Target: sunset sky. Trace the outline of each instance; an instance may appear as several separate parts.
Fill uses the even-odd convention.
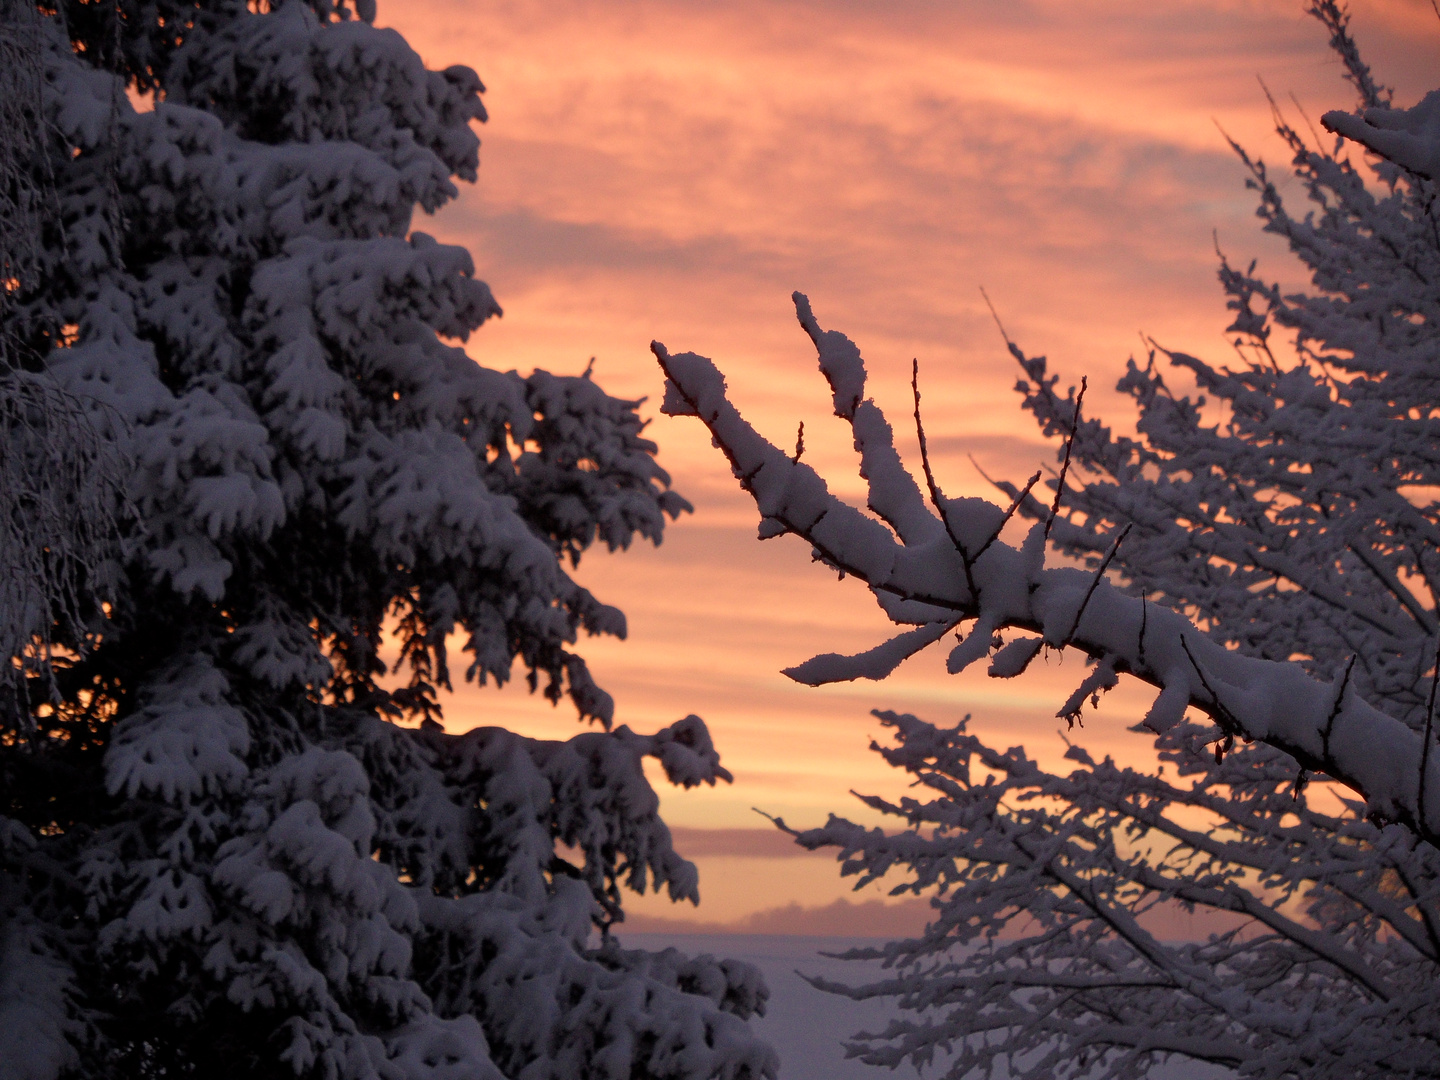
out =
[[[672,527],[662,548],[587,557],[579,580],[629,615],[629,640],[581,643],[598,679],[617,699],[617,721],[647,732],[694,711],[705,718],[736,783],[687,794],[658,786],[681,851],[701,865],[703,904],[697,913],[641,901],[635,911],[729,924],[788,904],[821,909],[849,892],[828,857],[795,854],[751,807],[804,827],[862,811],[848,791],[899,794],[904,781],[868,750],[874,708],[896,708],[949,724],[972,712],[976,729],[1056,766],[1064,749],[1054,713],[1084,670],[1077,655],[1009,683],[945,675],[940,647],[905,664],[889,681],[809,690],[778,672],[820,651],[856,652],[882,640],[888,627],[863,590],[815,566],[798,540],[756,541],[756,514],[697,421],[658,416],[662,379],[647,346],[652,339],[712,357],[727,375],[737,405],[773,440],[787,446],[804,420],[808,459],[847,498],[860,492],[846,430],[836,418],[788,296],[806,291],[823,327],[845,331],[866,355],[875,399],[892,414],[902,455],[919,457],[908,421],[910,359],[919,358],[935,466],[949,494],[991,494],[970,456],[990,474],[1021,480],[1055,454],[1017,407],[1016,374],[978,290],[983,284],[1016,342],[1049,358],[1065,384],[1090,376],[1092,410],[1125,427],[1132,414],[1110,389],[1144,332],[1169,347],[1219,357],[1228,352],[1211,232],[1236,263],[1259,257],[1265,276],[1298,285],[1295,265],[1276,238],[1261,236],[1240,166],[1217,127],[1282,171],[1286,164],[1257,75],[1300,128],[1327,109],[1353,107],[1353,94],[1300,0],[952,0],[948,2],[567,0],[391,0],[377,21],[398,28],[433,68],[464,62],[488,84],[480,182],[420,229],[468,247],[506,312],[469,341],[469,354],[490,367],[579,373],[593,355],[597,379],[611,394],[645,397],[662,463],[697,510]],[[1440,22],[1429,0],[1354,3],[1354,30],[1378,76],[1408,105],[1434,86]],[[575,733],[574,715],[509,689],[463,687],[446,707],[452,729],[494,723],[552,738]],[[1149,744],[1128,731],[1150,699],[1133,683],[1114,691],[1078,737],[1093,751],[1143,763]],[[853,933],[894,931],[873,909],[834,909]]]

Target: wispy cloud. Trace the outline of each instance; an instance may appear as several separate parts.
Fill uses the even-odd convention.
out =
[[[740,918],[722,922],[680,918],[667,918],[646,914],[628,917],[620,929],[622,941],[625,933],[796,935],[821,937],[890,938],[917,936],[934,913],[927,901],[914,899],[889,903],[873,900],[856,903],[841,898],[822,906],[805,906],[795,902],[754,912]]]
[[[672,836],[676,849],[688,858],[723,856],[733,856],[759,858],[792,858],[807,855],[807,851],[795,843],[792,837],[776,828],[700,828],[677,826],[672,829]]]
[[[657,916],[649,912],[629,917],[620,928],[622,939],[625,933],[768,935],[896,939],[919,936],[938,914],[927,899],[910,898],[890,901],[870,900],[856,902],[840,898],[823,905],[809,906],[796,902],[756,911],[738,918],[723,921]],[[1139,922],[1161,941],[1204,941],[1212,934],[1219,934],[1241,927],[1246,921],[1243,915],[1212,911],[1189,912],[1176,902],[1158,904],[1141,915]],[[1000,935],[1003,941],[1034,932],[1034,925],[1024,918]]]
[[[1089,374],[1091,407],[1121,428],[1131,422],[1127,403],[1109,390],[1145,330],[1172,347],[1213,356],[1226,350],[1211,231],[1238,261],[1259,255],[1267,277],[1294,281],[1282,244],[1258,233],[1241,171],[1214,123],[1277,165],[1285,160],[1255,75],[1263,75],[1287,110],[1291,90],[1312,115],[1354,99],[1299,0],[921,0],[881,5],[862,0],[628,0],[510,0],[478,7],[463,0],[395,1],[381,9],[433,65],[472,64],[490,85],[480,183],[422,229],[471,248],[507,313],[471,339],[470,353],[493,367],[579,371],[594,354],[601,383],[614,394],[657,399],[661,382],[647,348],[651,338],[713,356],[728,373],[735,398],[765,433],[788,446],[803,419],[809,459],[848,497],[861,494],[848,432],[829,414],[809,343],[795,326],[789,291],[809,291],[821,321],[859,341],[872,369],[872,391],[897,422],[897,445],[913,460],[908,379],[912,357],[921,359],[928,435],[948,492],[993,494],[966,455],[992,474],[1022,479],[1053,452],[1016,408],[1015,372],[976,288],[985,284],[1015,339],[1073,379]],[[754,805],[817,825],[828,809],[853,812],[849,789],[885,792],[904,784],[867,749],[873,707],[900,707],[948,724],[973,711],[977,727],[1048,762],[1064,752],[1053,713],[1082,672],[1076,661],[1000,686],[973,672],[953,680],[928,656],[911,661],[889,682],[804,691],[777,671],[818,651],[865,649],[887,632],[863,593],[811,566],[803,546],[756,542],[753,512],[699,424],[662,418],[650,428],[679,487],[699,508],[657,551],[586,557],[582,581],[630,616],[629,642],[581,642],[625,723],[644,729],[699,711],[738,779],[734,787],[664,797],[667,818],[677,825],[744,827]],[[1405,101],[1429,89],[1440,26],[1427,0],[1356,3],[1356,34]],[[556,738],[576,730],[567,715],[515,693],[465,690],[449,705],[454,726],[502,720]],[[765,857],[796,876],[776,897],[707,887],[706,919],[734,920],[779,903],[815,907],[814,861]],[[1143,689],[1121,687],[1077,739],[1124,760],[1143,760],[1149,744],[1124,730],[1149,700]]]

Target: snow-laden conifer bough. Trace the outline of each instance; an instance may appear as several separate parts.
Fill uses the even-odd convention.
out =
[[[1398,110],[1358,56],[1343,9],[1319,0],[1312,4],[1362,101],[1359,114],[1325,113],[1324,125],[1383,156],[1369,167],[1313,144],[1275,114],[1315,215],[1292,218],[1264,166],[1238,148],[1268,231],[1284,236],[1314,277],[1315,295],[1290,294],[1220,260],[1240,365],[1230,369],[1157,347],[1119,383],[1139,407],[1138,437],[1121,437],[1082,413],[1081,394],[1060,395],[1044,361],[1007,342],[1023,373],[1024,405],[1063,448],[1053,497],[1001,482],[1006,503],[945,498],[927,456],[917,372],[913,398],[921,468],[906,472],[853,342],[822,327],[802,294],[794,301],[868,482],[868,514],[836,499],[809,465],[765,441],[728,402],[723,377],[708,359],[653,346],[667,377],[664,411],[701,418],[761,511],[760,536],[798,535],[827,566],[863,580],[902,633],[858,656],[821,655],[786,672],[805,684],[888,676],[904,658],[957,632],[950,671],[987,659],[992,677],[1015,678],[1046,648],[1084,651],[1091,668],[1058,714],[1071,720],[1127,673],[1158,689],[1143,723],[1165,763],[1151,775],[1069,748],[1070,776],[1047,774],[1018,747],[1000,752],[964,724],[944,730],[910,716],[879,712],[896,744],[875,750],[914,776],[918,793],[895,802],[863,798],[908,826],[894,835],[839,819],[795,835],[807,848],[832,847],[858,887],[903,869],[897,892],[933,893],[934,920],[920,938],[852,954],[886,961],[892,977],[864,986],[824,985],[857,998],[894,996],[910,1016],[849,1044],[869,1063],[935,1065],[957,1078],[1001,1067],[1021,1077],[1142,1077],[1161,1058],[1191,1058],[1261,1078],[1440,1077],[1440,756],[1434,752],[1440,560],[1440,222],[1433,208],[1440,162],[1440,93]],[[1162,357],[1187,372],[1210,401],[1174,394],[1156,363]],[[1269,341],[1275,325],[1295,332],[1295,359],[1281,360]],[[1035,521],[1019,547],[999,538],[1015,516]],[[1047,542],[1090,567],[1046,567]]]
[[[773,1077],[778,1063],[745,1023],[768,996],[756,969],[736,962],[624,950],[608,935],[626,887],[697,899],[696,869],[676,852],[641,764],[654,757],[674,784],[728,781],[703,723],[693,715],[650,735],[611,725],[614,707],[572,647],[580,633],[624,635],[624,616],[576,584],[565,570],[598,540],[612,550],[661,537],[665,521],[688,508],[657,464],[634,402],[609,398],[591,378],[482,368],[455,345],[500,310],[465,252],[410,229],[414,206],[433,212],[477,174],[481,81],[465,66],[430,72],[396,32],[373,27],[374,3],[128,0],[0,5],[0,210],[4,213],[0,567],[37,579],[0,584],[0,641],[8,648],[0,695],[0,1077],[323,1077],[327,1080]],[[469,678],[506,680],[516,660],[551,699],[567,698],[599,728],[558,743],[521,737],[495,725],[450,735],[435,722],[452,633],[463,640]],[[387,625],[396,632],[407,678],[396,690],[380,652]],[[137,113],[127,89],[154,101]]]

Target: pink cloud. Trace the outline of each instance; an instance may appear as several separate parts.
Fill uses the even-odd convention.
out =
[[[795,902],[767,909],[727,922],[664,918],[646,914],[630,916],[618,931],[623,942],[625,933],[787,935],[827,937],[861,937],[894,938],[919,935],[932,912],[927,900],[911,900],[889,903],[873,900],[856,903],[841,898],[823,906],[807,907]]]
[[[860,494],[848,434],[833,416],[787,296],[806,289],[823,324],[850,333],[870,360],[872,391],[898,421],[908,416],[910,359],[921,359],[930,443],[950,494],[990,494],[967,454],[992,474],[1023,478],[1052,453],[1017,409],[1009,361],[976,289],[985,283],[1014,338],[1074,380],[1090,375],[1092,407],[1123,428],[1130,413],[1109,389],[1144,330],[1177,349],[1218,356],[1227,319],[1214,280],[1213,229],[1236,260],[1258,255],[1268,276],[1292,280],[1284,248],[1257,231],[1251,194],[1211,118],[1253,149],[1283,165],[1256,73],[1282,97],[1292,89],[1312,115],[1353,99],[1299,0],[1036,0],[993,3],[755,0],[705,5],[682,0],[513,0],[480,8],[460,0],[417,0],[380,9],[434,65],[471,63],[490,86],[480,183],[423,229],[470,247],[507,313],[471,339],[470,353],[491,366],[579,371],[596,355],[598,379],[614,394],[657,399],[661,383],[647,347],[651,338],[716,357],[743,407],[775,440],[788,443],[803,419],[809,458],[844,495]],[[676,525],[661,550],[585,558],[580,580],[629,615],[630,640],[581,642],[623,723],[649,729],[695,711],[705,716],[737,784],[664,797],[667,818],[680,826],[745,829],[755,804],[803,825],[855,810],[849,789],[889,794],[905,782],[867,750],[871,707],[898,707],[948,724],[973,711],[977,728],[1054,766],[1064,749],[1053,714],[1081,673],[1079,662],[1059,662],[1013,683],[949,677],[927,656],[909,662],[888,682],[802,691],[777,671],[820,651],[865,649],[888,631],[863,594],[812,566],[803,548],[755,542],[753,512],[698,423],[662,418],[649,431],[697,515]],[[1429,88],[1440,24],[1426,0],[1357,3],[1356,34],[1405,101]],[[454,727],[499,721],[556,738],[576,731],[572,718],[511,689],[461,690],[447,711]],[[1143,764],[1149,743],[1125,730],[1149,702],[1143,688],[1121,686],[1078,737],[1095,753]],[[750,916],[769,902],[751,897],[711,916],[724,921]],[[914,436],[902,422],[897,442],[914,459]]]
[[[672,838],[677,851],[691,859],[718,856],[757,857],[764,858],[792,858],[807,855],[806,849],[802,848],[787,834],[775,828],[699,828],[678,826],[672,828]]]
[[[908,899],[887,902],[876,900],[853,902],[840,897],[826,905],[808,906],[795,902],[765,909],[728,921],[660,917],[649,913],[630,916],[617,931],[623,940],[625,933],[765,935],[896,939],[919,937],[936,914],[928,899]],[[1160,941],[1197,941],[1241,927],[1248,921],[1244,916],[1212,911],[1187,912],[1179,903],[1165,903],[1152,908],[1141,917],[1141,924]],[[1006,940],[1030,933],[1034,927],[1023,923],[1001,937]]]

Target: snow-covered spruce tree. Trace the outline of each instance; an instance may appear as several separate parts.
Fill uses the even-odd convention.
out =
[[[62,622],[73,640],[83,616],[82,592],[93,604],[98,570],[110,560],[117,537],[115,509],[124,470],[115,445],[94,428],[83,405],[43,371],[27,370],[18,360],[24,350],[12,312],[23,282],[32,285],[36,278],[43,223],[55,192],[45,158],[41,18],[33,7],[6,0],[0,7],[0,613],[0,654],[20,661],[0,667],[0,693],[13,692],[26,673],[47,672],[54,626]]]
[[[992,676],[1016,677],[1043,648],[1081,648],[1093,667],[1059,714],[1070,719],[1127,671],[1162,688],[1145,721],[1165,764],[1153,775],[1094,760],[1076,745],[1070,775],[1047,774],[1017,748],[999,751],[962,725],[948,731],[893,712],[878,714],[897,739],[879,751],[925,792],[898,801],[864,800],[908,826],[891,836],[838,818],[797,836],[808,848],[832,846],[862,885],[896,868],[908,872],[899,890],[934,893],[935,919],[920,938],[853,954],[886,961],[894,975],[864,987],[827,986],[858,998],[895,996],[912,1017],[849,1044],[867,1062],[938,1064],[951,1075],[1141,1077],[1161,1057],[1191,1058],[1263,1077],[1440,1077],[1440,854],[1434,846],[1440,797],[1433,759],[1440,418],[1436,360],[1440,240],[1431,175],[1440,174],[1440,93],[1399,112],[1362,63],[1337,5],[1314,3],[1366,111],[1324,120],[1391,158],[1360,167],[1279,125],[1315,214],[1295,219],[1261,164],[1247,159],[1266,228],[1285,237],[1311,274],[1315,292],[1294,296],[1221,262],[1241,363],[1229,368],[1166,352],[1210,400],[1173,395],[1152,357],[1121,380],[1139,407],[1138,438],[1125,438],[1080,415],[1076,393],[1061,399],[1043,361],[1011,348],[1024,370],[1025,403],[1048,431],[1066,436],[1058,500],[1010,487],[1011,509],[941,494],[919,443],[932,510],[894,451],[890,427],[864,392],[864,363],[848,339],[821,331],[802,296],[796,302],[842,416],[852,425],[876,521],[830,497],[815,474],[760,439],[724,400],[723,382],[707,360],[657,351],[669,377],[668,410],[701,416],[762,510],[761,535],[800,534],[830,566],[864,578],[892,619],[918,627],[860,657],[821,656],[789,672],[805,683],[887,675],[902,658],[975,619],[949,660],[953,672],[989,655]],[[1161,940],[1154,919],[1176,909],[1220,913],[1237,928],[1199,943]],[[1015,511],[1037,519],[1019,551],[995,538]],[[1046,538],[1093,570],[1043,568]],[[1269,344],[1275,327],[1294,334],[1295,358],[1283,362]],[[1106,569],[1119,570],[1125,590],[1105,582]]]
[[[0,1076],[386,1078],[762,1077],[775,1074],[774,1056],[743,1023],[767,997],[756,971],[737,963],[626,951],[590,932],[621,918],[621,887],[667,889],[674,899],[697,897],[696,871],[674,851],[641,762],[656,757],[675,784],[729,779],[697,717],[648,736],[611,726],[612,705],[571,648],[579,632],[623,634],[624,620],[565,573],[597,539],[612,549],[661,537],[665,517],[682,511],[631,403],[608,397],[588,378],[481,368],[454,345],[499,310],[465,252],[410,230],[413,207],[435,210],[476,174],[481,83],[467,67],[428,72],[398,34],[372,26],[373,4],[62,0],[58,7],[0,9],[34,30],[43,138],[26,168],[53,193],[24,273],[9,276],[4,316],[9,370],[59,388],[129,470],[108,505],[120,530],[105,559],[75,561],[74,618],[47,621],[58,655],[49,674],[24,664],[0,715]],[[524,738],[494,726],[449,736],[432,720],[449,677],[446,639],[462,634],[470,678],[504,680],[517,660],[550,698],[566,696],[600,727],[561,743]],[[389,691],[381,648],[386,627],[395,628],[409,684]],[[32,612],[0,609],[11,644]],[[126,88],[154,96],[154,111],[134,111]],[[53,428],[34,432],[42,451],[66,434]]]

